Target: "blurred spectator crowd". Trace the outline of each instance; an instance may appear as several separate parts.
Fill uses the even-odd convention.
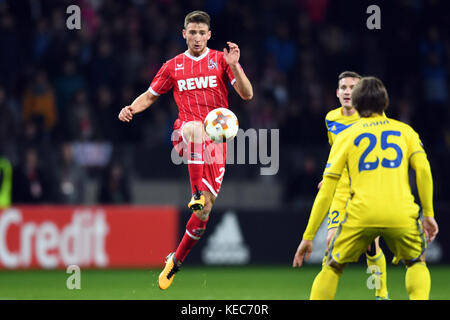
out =
[[[231,40],[241,47],[241,64],[254,87],[254,99],[243,103],[231,89],[229,99],[243,129],[280,129],[280,170],[274,178],[282,184],[287,203],[292,204],[314,196],[329,149],[326,136],[324,117],[329,110],[340,105],[336,97],[337,75],[346,69],[380,77],[387,87],[391,99],[387,115],[410,124],[419,132],[430,159],[435,181],[436,198],[445,199],[445,184],[450,178],[450,103],[449,99],[450,27],[444,0],[425,0],[379,1],[382,13],[381,30],[369,30],[366,26],[366,1],[314,0],[243,1],[233,0],[142,0],[124,1],[102,0],[35,0],[31,1],[0,1],[0,155],[9,159],[13,167],[13,203],[82,203],[86,179],[97,179],[100,185],[97,197],[99,203],[131,203],[130,183],[135,179],[176,179],[182,169],[170,162],[172,124],[177,116],[177,108],[170,94],[162,96],[152,108],[136,117],[132,123],[122,124],[117,118],[119,111],[146,90],[162,63],[187,49],[181,34],[185,14],[196,9],[206,10],[211,16],[212,37],[207,46],[220,50]],[[68,30],[66,8],[73,3],[81,8],[81,30]],[[258,170],[238,168],[229,165],[226,179],[243,178],[259,180]],[[239,170],[243,174],[233,175],[233,170]]]

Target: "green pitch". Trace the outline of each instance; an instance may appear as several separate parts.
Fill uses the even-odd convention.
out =
[[[80,279],[81,289],[68,290],[66,286],[67,280],[71,275],[62,270],[44,271],[40,270],[26,271],[0,271],[0,299],[118,299],[144,299],[161,300],[165,299],[176,300],[182,299],[193,300],[214,300],[218,299],[231,300],[285,300],[308,299],[311,285],[315,276],[319,271],[319,266],[307,266],[300,269],[294,269],[287,266],[219,267],[198,267],[186,265],[177,275],[171,287],[166,291],[162,291],[158,288],[157,280],[160,270],[153,269],[149,270],[82,270]],[[361,265],[354,265],[347,268],[341,278],[336,299],[374,299],[374,291],[368,289],[366,284],[369,274],[365,274],[365,267]],[[432,281],[431,299],[450,299],[450,293],[448,289],[450,282],[450,266],[430,266],[431,277]],[[388,266],[388,289],[392,299],[408,299],[404,286],[405,267]]]

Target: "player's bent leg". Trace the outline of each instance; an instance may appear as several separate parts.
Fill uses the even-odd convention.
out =
[[[188,204],[189,208],[194,211],[198,210],[202,210],[205,205],[205,199],[200,190],[202,185],[202,181],[204,168],[204,149],[205,133],[202,122],[197,121],[191,121],[184,124],[182,130],[183,137],[187,144],[187,150],[186,154],[189,174],[192,196],[191,200]]]
[[[205,190],[205,207],[201,210],[194,211],[187,223],[185,233],[176,251],[168,255],[166,259],[166,265],[160,275],[158,280],[160,288],[164,290],[168,288],[172,284],[174,276],[178,272],[183,261],[194,246],[200,239],[204,233],[215,198],[216,197],[209,192]]]
[[[405,279],[405,286],[410,299],[428,299],[431,285],[430,274],[425,262],[425,255],[427,243],[420,220],[415,220],[416,225],[405,228],[386,228],[381,235],[383,239],[396,258],[396,260],[403,260],[407,268]]]
[[[209,215],[212,209],[215,198],[209,191],[205,191],[205,207],[201,210],[194,211],[191,216],[186,225],[186,230],[184,235],[176,251],[174,256],[175,260],[178,264],[182,263],[187,255],[193,247],[200,239],[205,232],[207,223],[209,219]]]
[[[375,295],[377,300],[384,300],[389,299],[388,294],[387,287],[387,283],[386,262],[384,254],[379,245],[379,237],[377,237],[372,243],[369,247],[366,253],[366,257],[367,265],[372,274],[377,278],[376,285]]]
[[[204,190],[205,205],[202,210],[197,210],[193,212],[190,218],[187,223],[185,233],[182,240],[175,253],[175,257],[176,261],[180,263],[184,261],[185,258],[194,245],[198,242],[204,233],[215,198],[210,192]]]
[[[347,263],[358,261],[360,257],[367,249],[370,244],[376,236],[376,230],[374,229],[351,226],[346,225],[346,218],[339,225],[329,245],[329,253],[326,265],[319,274],[313,284],[311,295],[311,299],[329,299],[334,298],[339,279]]]
[[[314,280],[312,287],[310,296],[310,300],[330,300],[334,299],[338,285],[339,279],[346,264],[339,264],[329,258],[326,265],[322,269],[319,273]]]
[[[423,254],[418,261],[405,261],[407,268],[405,279],[405,284],[408,295],[411,300],[428,300],[431,286],[431,278],[430,273],[425,261],[425,257]]]
[[[202,191],[203,196],[204,194],[205,204],[202,210],[198,210],[194,211],[194,214],[200,219],[204,221],[208,221],[210,213],[212,210],[212,208],[216,199],[216,198],[211,192],[207,191]]]

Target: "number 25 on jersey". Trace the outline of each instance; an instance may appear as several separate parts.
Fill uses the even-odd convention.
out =
[[[402,161],[403,157],[403,153],[399,145],[388,141],[388,137],[393,136],[400,137],[401,133],[400,131],[384,131],[381,133],[381,137],[380,141],[382,150],[393,149],[396,153],[395,159],[391,159],[383,158],[381,161],[381,166],[387,168],[395,168],[399,167]],[[374,170],[379,167],[380,162],[378,156],[374,162],[365,161],[367,157],[373,150],[378,142],[377,138],[374,134],[370,133],[363,133],[358,136],[354,141],[355,146],[359,146],[363,139],[369,139],[369,145],[363,153],[359,161],[359,172],[369,170]]]

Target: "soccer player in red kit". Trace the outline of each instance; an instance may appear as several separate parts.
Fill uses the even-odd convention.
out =
[[[173,89],[173,95],[179,110],[178,118],[174,124],[174,134],[172,138],[176,150],[187,159],[192,195],[188,206],[193,212],[187,224],[185,233],[176,251],[167,255],[165,268],[158,277],[159,287],[164,290],[170,286],[176,273],[184,259],[195,244],[201,237],[205,229],[214,202],[219,192],[225,170],[226,144],[221,144],[211,153],[204,151],[213,143],[205,133],[203,123],[206,116],[211,110],[220,107],[228,108],[228,85],[231,84],[242,99],[249,100],[254,96],[252,86],[239,63],[240,49],[235,43],[227,42],[229,49],[224,48],[223,52],[214,50],[207,47],[207,41],[211,38],[210,17],[205,11],[195,11],[188,14],[185,18],[182,34],[187,44],[187,50],[164,63],[151,83],[149,89],[134,100],[132,104],[123,108],[120,112],[119,119],[126,122],[131,121],[134,115],[145,110],[155,102],[159,96]]]

